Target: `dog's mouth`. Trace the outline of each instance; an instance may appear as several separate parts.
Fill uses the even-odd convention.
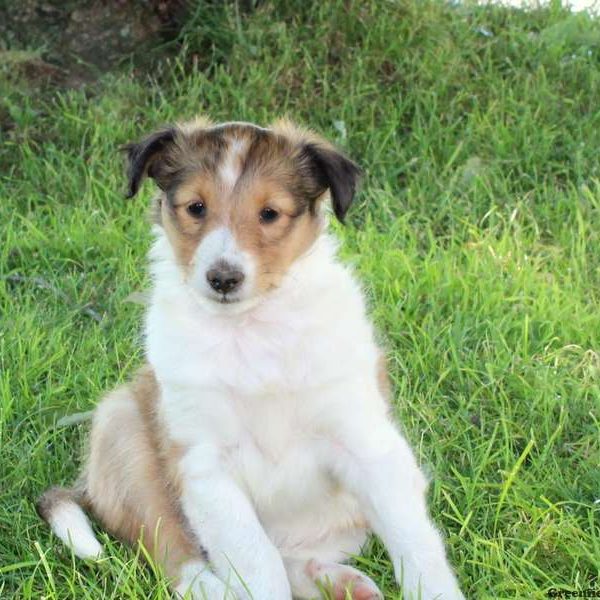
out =
[[[250,310],[260,302],[260,296],[245,297],[244,295],[233,294],[209,294],[203,295],[203,300],[202,304],[211,312],[222,315],[238,315]]]
[[[213,292],[212,290],[207,293],[205,292],[202,294],[209,303],[214,305],[227,306],[235,305],[243,303],[244,296],[236,292],[234,293],[229,293]]]
[[[260,301],[260,295],[252,295],[248,296],[244,291],[239,291],[224,293],[206,289],[199,289],[195,286],[191,285],[189,287],[192,296],[198,304],[210,313],[221,315],[233,315],[242,313],[252,308]]]
[[[229,295],[225,294],[220,294],[216,300],[217,302],[221,304],[234,304],[239,302],[241,298],[235,297],[230,297]]]

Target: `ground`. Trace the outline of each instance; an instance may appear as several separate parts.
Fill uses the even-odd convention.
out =
[[[0,597],[20,599],[169,598],[165,580],[135,552],[104,536],[109,551],[97,565],[75,560],[38,519],[32,502],[47,485],[72,481],[79,468],[88,422],[63,427],[59,418],[91,410],[104,391],[127,379],[142,361],[141,306],[130,299],[149,285],[144,260],[150,240],[147,213],[151,184],[136,201],[126,201],[121,145],[162,124],[206,112],[214,118],[266,122],[284,113],[332,138],[363,166],[367,174],[347,227],[336,226],[344,259],[353,264],[368,293],[372,314],[388,350],[396,415],[431,477],[430,506],[468,599],[544,598],[551,588],[600,589],[600,246],[600,55],[598,22],[583,15],[571,16],[558,5],[532,12],[427,0],[290,2],[193,3],[180,33],[150,74],[124,62],[89,85],[39,91],[19,79],[10,63],[2,65],[0,176]],[[356,562],[385,590],[386,599],[400,600],[389,561],[375,539]],[[9,48],[36,52],[43,58],[44,47]]]

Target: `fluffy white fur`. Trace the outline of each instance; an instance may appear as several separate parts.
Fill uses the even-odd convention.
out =
[[[348,268],[337,262],[335,242],[323,233],[311,249],[292,266],[279,288],[260,298],[225,306],[204,298],[186,282],[163,231],[159,228],[151,255],[154,289],[146,325],[148,358],[163,389],[159,412],[171,437],[189,449],[182,458],[183,487],[182,508],[189,523],[207,552],[216,577],[230,583],[236,598],[260,600],[289,600],[292,596],[306,598],[319,595],[310,571],[339,574],[341,568],[351,578],[356,571],[338,564],[360,550],[370,528],[383,539],[393,562],[398,581],[404,585],[406,597],[463,599],[447,561],[441,538],[428,518],[425,497],[426,482],[409,447],[390,419],[387,403],[378,388],[376,373],[379,353],[359,286]],[[192,563],[187,568],[182,586],[190,588],[194,598],[203,598],[195,582],[208,577],[207,598],[217,600],[214,577]],[[366,577],[374,591],[370,598],[381,597]]]
[[[54,509],[50,518],[49,523],[55,533],[67,546],[71,547],[75,555],[83,559],[94,559],[99,558],[102,554],[102,547],[96,538],[89,522],[85,514],[79,505],[71,501],[64,501],[57,505]]]

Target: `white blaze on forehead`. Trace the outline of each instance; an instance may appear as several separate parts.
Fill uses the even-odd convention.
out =
[[[241,173],[242,157],[247,148],[247,144],[246,140],[233,139],[230,142],[225,156],[219,168],[219,177],[224,185],[231,188],[235,185]]]
[[[199,258],[204,262],[213,262],[219,260],[230,263],[233,265],[238,261],[241,253],[236,240],[231,231],[228,227],[219,227],[208,234],[203,240],[198,249]]]

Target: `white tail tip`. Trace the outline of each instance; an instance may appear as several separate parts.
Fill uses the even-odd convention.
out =
[[[58,503],[53,507],[48,519],[48,521],[54,533],[67,545],[71,547],[75,555],[84,559],[98,559],[102,554],[102,547],[96,538],[94,534],[89,521],[80,506],[73,501],[69,500]]]

